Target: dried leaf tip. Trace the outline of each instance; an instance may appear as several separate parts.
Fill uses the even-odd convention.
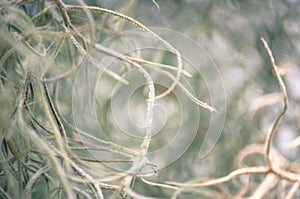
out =
[[[189,77],[193,77],[192,76],[188,71],[184,70],[182,70],[182,72],[185,76]]]
[[[192,98],[193,101],[200,106],[209,110],[212,112],[216,112],[217,114],[217,110],[211,106],[206,103],[207,102],[202,102],[202,101],[196,98]]]
[[[208,105],[206,106],[208,106],[207,109],[208,109],[212,112],[218,113],[218,111],[214,108]]]
[[[263,43],[264,46],[269,56],[270,60],[272,64],[273,66],[273,64],[276,65],[275,63],[275,59],[274,58],[271,50],[268,44],[265,39],[261,37],[262,38],[260,38]]]

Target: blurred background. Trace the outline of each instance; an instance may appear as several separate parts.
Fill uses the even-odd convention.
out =
[[[300,162],[299,148],[288,149],[284,147],[299,136],[300,125],[300,67],[300,1],[296,0],[228,0],[224,1],[204,0],[157,0],[158,7],[150,0],[107,0],[99,1],[85,0],[86,5],[104,7],[127,15],[149,27],[164,28],[179,32],[193,39],[199,46],[203,55],[199,56],[200,71],[194,70],[193,63],[184,62],[184,66],[192,75],[190,79],[183,78],[183,84],[192,90],[193,94],[216,107],[218,113],[213,113],[190,104],[186,111],[179,105],[182,98],[180,89],[176,87],[174,92],[157,102],[160,108],[154,111],[155,131],[159,132],[159,137],[153,139],[149,150],[154,151],[167,144],[176,136],[177,121],[182,122],[186,116],[191,123],[200,116],[196,131],[188,134],[193,125],[186,129],[186,136],[191,136],[189,145],[169,164],[158,170],[156,175],[151,176],[148,180],[161,183],[169,181],[181,182],[220,177],[241,166],[264,165],[263,155],[254,155],[245,159],[241,165],[237,164],[239,154],[246,147],[252,144],[263,144],[267,133],[272,123],[282,108],[282,99],[278,83],[272,71],[272,66],[261,41],[262,36],[270,46],[287,88],[289,103],[289,108],[273,140],[274,147],[289,161]],[[79,126],[88,132],[94,132],[101,128],[107,139],[132,149],[137,149],[142,140],[134,137],[144,135],[137,131],[132,135],[115,135],[116,131],[127,131],[116,125],[111,104],[118,103],[117,111],[123,107],[124,94],[119,93],[124,86],[106,74],[93,69],[87,70],[79,70],[78,74],[61,80],[58,87],[55,82],[48,85],[55,96],[54,90],[57,86],[57,104],[61,115],[67,121]],[[41,2],[49,6],[53,3],[46,1],[15,1],[15,5],[8,2],[1,3],[1,40],[5,45],[0,46],[1,64],[1,75],[0,120],[1,136],[5,138],[19,130],[14,129],[8,115],[13,114],[19,90],[6,83],[7,79],[16,87],[21,88],[20,72],[13,67],[19,62],[12,58],[8,61],[2,57],[13,44],[7,38],[17,39],[19,35],[24,36],[21,30],[12,30],[7,24],[23,24],[23,20],[6,12],[7,5],[12,5],[26,14],[30,20],[37,12]],[[120,32],[132,29],[136,26],[108,14],[94,14],[96,42],[120,52],[133,48],[147,46],[150,38],[142,39],[132,33],[122,36],[136,39],[116,44],[120,40],[111,38]],[[226,183],[225,187],[190,189],[183,192],[178,198],[211,198],[215,192],[235,194],[240,190],[247,179],[238,178]],[[140,86],[133,88],[129,109],[130,119],[142,125],[146,110],[147,88],[141,80]],[[149,185],[137,178],[132,189],[139,193],[160,198],[170,198],[175,191]],[[130,55],[143,57],[148,60],[172,65],[177,62],[174,54],[169,54],[163,50],[155,52],[151,50],[142,53],[131,51]],[[56,76],[68,70],[70,60],[66,60],[67,50],[64,46],[56,58],[55,66],[46,69],[45,77]],[[223,127],[210,141],[209,136],[205,141],[212,142],[213,149],[203,158],[198,157],[200,150],[210,125],[219,125]],[[48,16],[50,21],[33,22],[42,29],[55,31],[62,30],[54,17]],[[76,27],[87,26],[88,21],[85,14],[70,11],[70,19]],[[290,187],[289,183],[282,185],[278,183],[265,197],[270,198],[280,197],[281,186]],[[131,69],[124,64],[111,64],[112,69],[121,76]],[[244,195],[248,197],[265,176],[258,175],[253,177],[251,188]],[[196,56],[198,52],[183,47],[185,43],[177,40],[176,45],[185,50],[184,54]],[[96,110],[97,121],[92,120],[83,113],[85,109],[89,115],[88,106]],[[97,158],[105,156],[108,159],[120,158],[106,152],[91,154]],[[156,83],[165,78],[156,72],[149,70]],[[220,114],[223,118],[219,124],[213,124],[212,114]],[[103,63],[112,63],[103,55],[99,56],[95,51],[94,56]],[[134,73],[124,77],[130,82],[140,81]],[[156,154],[153,160],[163,161],[169,154]],[[42,122],[46,117],[37,108],[34,113]],[[2,169],[0,177],[1,185],[5,190],[5,173]],[[169,86],[156,85],[157,92],[161,93]],[[116,169],[127,169],[129,165],[106,166]],[[75,63],[83,57],[74,51]],[[27,64],[26,56],[22,55],[20,59],[23,64]],[[201,74],[201,67],[205,68],[206,80]],[[67,136],[75,136],[67,126]],[[118,92],[120,101],[112,101]],[[1,155],[2,161],[13,155]],[[86,152],[74,152],[82,156],[89,154]],[[208,95],[210,86],[216,90]],[[91,171],[99,178],[107,173],[97,175],[95,171]],[[74,1],[64,1],[65,4],[74,4]],[[84,68],[91,67],[92,63],[86,63]],[[122,113],[115,112],[119,117],[123,117]],[[34,45],[39,46],[36,41],[30,41]],[[110,191],[105,191],[106,196],[110,196]],[[6,151],[2,140],[2,151]],[[10,33],[4,36],[4,30]],[[193,102],[184,101],[185,105]],[[169,85],[171,80],[163,83]],[[194,116],[192,110],[198,111]],[[83,95],[85,100],[79,100]],[[126,119],[120,122],[128,123]],[[46,39],[45,44],[51,41]]]
[[[220,139],[212,152],[204,159],[198,159],[199,145],[203,139],[200,130],[189,149],[185,154],[173,164],[159,172],[158,179],[174,181],[174,179],[181,181],[189,180],[197,176],[222,176],[234,169],[234,161],[238,152],[251,143],[263,143],[270,126],[282,107],[281,97],[277,95],[280,90],[276,79],[273,74],[271,65],[260,38],[265,38],[271,47],[278,66],[283,72],[290,102],[288,111],[275,137],[274,145],[290,160],[299,161],[299,149],[286,149],[282,146],[289,142],[299,135],[299,121],[300,73],[299,69],[300,39],[300,2],[296,0],[288,1],[208,1],[204,0],[172,1],[156,1],[160,5],[160,10],[150,1],[136,1],[129,15],[150,27],[163,27],[172,29],[188,35],[204,47],[218,66],[224,84],[226,96],[226,115],[225,124]],[[263,165],[263,158],[253,156],[248,161],[248,165]],[[110,1],[106,6],[120,6],[120,10],[125,5],[120,2],[114,4]],[[233,193],[240,188],[236,184],[230,186]],[[276,190],[268,195],[271,198],[279,195]],[[192,198],[187,194],[185,198]],[[204,129],[208,127],[199,125]],[[158,192],[158,196],[163,193]]]

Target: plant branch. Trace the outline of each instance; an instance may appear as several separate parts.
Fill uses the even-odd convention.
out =
[[[280,74],[271,50],[267,42],[262,38],[261,37],[261,41],[262,41],[267,52],[276,78],[278,82],[282,93],[283,99],[283,108],[279,115],[276,118],[273,124],[272,125],[270,130],[267,135],[265,142],[265,158],[269,166],[272,167],[272,161],[270,157],[270,151],[272,139],[278,125],[285,113],[286,113],[288,105],[288,101],[286,89],[284,83]]]
[[[244,175],[255,174],[264,174],[270,172],[270,168],[269,167],[261,166],[255,166],[257,167],[253,167],[241,168],[233,171],[227,175],[223,177],[210,180],[199,183],[183,183],[169,182],[169,184],[174,185],[181,187],[196,187],[211,186],[227,182],[234,178],[238,176]]]

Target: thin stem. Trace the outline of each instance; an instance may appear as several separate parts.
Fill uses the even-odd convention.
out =
[[[67,139],[67,138],[66,134],[65,129],[58,115],[57,111],[56,111],[53,103],[49,93],[48,88],[46,84],[47,83],[43,83],[44,92],[49,105],[52,113],[55,119],[57,125],[59,129],[60,134],[63,139]]]
[[[65,9],[65,7],[64,3],[60,0],[55,0],[55,4],[56,4],[60,12],[64,22],[65,26],[69,28],[70,26],[70,20],[67,13]]]
[[[39,137],[36,133],[36,132],[29,128],[27,126],[24,120],[22,113],[24,101],[25,100],[24,95],[25,89],[23,88],[20,93],[18,100],[19,100],[18,107],[17,115],[19,124],[30,137],[30,139],[40,147],[48,156],[51,166],[55,171],[60,181],[68,199],[74,198],[74,194],[71,188],[70,187],[68,182],[64,174],[65,173],[55,156],[55,154],[50,147],[46,144],[44,140]],[[50,114],[50,112],[47,113]]]
[[[140,148],[140,151],[141,155],[145,155],[147,153],[151,140],[152,129],[153,117],[153,113],[155,98],[155,89],[153,81],[149,73],[143,68],[139,65],[135,63],[134,64],[137,68],[144,76],[148,84],[149,91],[148,96],[147,103],[147,107],[146,122],[147,120],[146,128],[147,126],[146,134],[144,138],[144,140]]]
[[[289,191],[286,197],[284,198],[287,199],[291,199],[295,198],[295,196],[297,192],[298,191],[300,186],[299,182],[296,182]]]
[[[174,185],[181,187],[197,187],[210,186],[214,186],[223,183],[227,182],[238,176],[244,175],[257,174],[264,174],[270,172],[270,168],[269,167],[261,166],[257,166],[255,167],[250,167],[238,169],[233,171],[227,175],[223,177],[210,180],[199,183],[190,183],[192,184],[187,183],[183,183],[169,182],[169,184]]]
[[[191,74],[185,70],[184,69],[180,69],[176,67],[170,65],[153,62],[146,60],[129,56],[127,56],[111,49],[105,47],[101,45],[96,43],[94,46],[96,50],[107,55],[114,57],[118,59],[126,62],[129,60],[140,64],[144,64],[149,67],[151,67],[151,68],[155,66],[159,67],[173,70],[178,72],[179,71],[183,74],[188,77],[191,77]]]
[[[176,186],[174,186],[166,184],[159,183],[153,182],[151,182],[142,177],[140,179],[145,183],[149,185],[158,187],[163,188],[175,190],[176,190],[180,189]]]
[[[265,142],[265,158],[268,164],[272,167],[272,161],[270,155],[270,151],[272,139],[278,125],[280,121],[286,112],[287,110],[288,105],[288,101],[286,89],[285,85],[280,74],[271,50],[267,42],[262,38],[261,39],[261,40],[267,52],[272,65],[275,76],[278,82],[282,93],[283,99],[283,108],[279,115],[276,118],[273,124],[272,125],[270,130],[267,135]]]
[[[173,52],[176,54],[177,59],[178,69],[179,69],[176,76],[176,81],[173,81],[172,85],[164,92],[160,95],[155,97],[155,99],[159,99],[169,94],[175,87],[179,81],[180,79],[181,71],[183,67],[181,55],[180,55],[179,51],[166,41],[148,28],[139,22],[132,18],[127,16],[127,15],[107,9],[99,7],[92,6],[88,6],[82,7],[84,6],[69,5],[65,5],[66,10],[67,9],[74,10],[78,10],[89,9],[92,11],[101,12],[113,15],[121,18],[128,21],[133,24],[145,31],[147,32],[156,39],[161,42]]]

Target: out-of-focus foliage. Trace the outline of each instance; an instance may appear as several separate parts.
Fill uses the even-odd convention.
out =
[[[259,196],[266,198],[299,197],[299,149],[300,95],[300,0],[239,1],[235,0],[218,1],[200,0],[177,1],[173,0],[158,0],[159,9],[151,0],[129,1],[110,0],[98,1],[53,1],[34,0],[30,1],[1,1],[0,6],[0,132],[1,137],[0,166],[0,198],[135,198],[149,197],[166,198],[223,198]],[[168,65],[176,65],[176,55],[155,51],[147,52],[131,51],[125,57],[109,54],[113,50],[121,53],[125,50],[140,47],[141,33],[123,35],[118,33],[136,28],[136,22],[130,19],[136,20],[148,27],[163,27],[181,32],[195,40],[208,54],[216,64],[224,85],[226,96],[210,96],[216,99],[216,107],[226,98],[226,106],[217,113],[226,115],[224,127],[217,143],[209,155],[202,159],[197,156],[206,131],[211,124],[209,120],[211,114],[201,109],[201,118],[196,135],[188,149],[171,165],[156,171],[156,164],[143,159],[142,146],[143,139],[136,139],[135,135],[119,136],[115,127],[112,106],[114,98],[128,81],[129,85],[138,79],[127,79],[126,73],[148,64],[134,59],[143,59]],[[254,166],[267,166],[264,155],[266,135],[282,108],[282,96],[268,56],[261,40],[262,36],[266,39],[273,52],[280,73],[284,80],[289,101],[288,109],[272,140],[272,154],[281,167],[296,175],[292,179],[267,171],[229,179],[211,186],[203,186],[198,183],[224,176],[236,169]],[[159,102],[165,106],[165,112],[154,112],[154,124],[160,125],[162,114],[166,112],[172,116],[161,131],[160,137],[153,138],[149,146],[150,151],[163,146],[173,138],[181,108],[172,92]],[[131,110],[142,110],[132,117],[142,123],[147,115],[147,101],[151,87],[144,86],[136,89],[132,96],[138,96],[131,106]],[[205,80],[188,66],[187,70],[192,76],[183,86],[191,85],[198,90],[205,90]],[[148,67],[142,74],[146,77],[148,72],[154,81],[166,78],[161,71]],[[99,123],[108,138],[96,137]],[[96,111],[98,123],[89,117],[91,105]],[[121,47],[116,44],[128,37],[135,39]],[[206,68],[210,78],[218,77],[208,64]],[[116,59],[109,70],[103,68],[108,64],[110,55]],[[164,93],[166,88],[155,85],[156,94]],[[157,160],[169,159],[173,154],[162,154]],[[98,81],[101,68],[101,85],[93,89],[93,84]],[[172,77],[176,77],[176,69],[166,70]],[[164,42],[156,37],[157,47],[162,46]],[[145,167],[151,173],[146,176],[141,172]],[[125,103],[121,96],[119,103],[120,109]],[[208,99],[200,93],[195,93],[196,97]],[[105,44],[106,48],[97,48],[96,44]],[[81,8],[72,8],[65,5],[76,5]],[[92,10],[96,7],[110,10]],[[76,102],[82,95],[85,100]],[[85,127],[85,133],[77,125]],[[84,6],[95,6],[88,9]]]

